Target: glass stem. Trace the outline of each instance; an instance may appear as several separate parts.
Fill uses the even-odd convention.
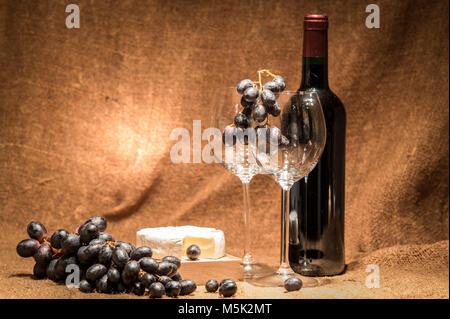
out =
[[[249,183],[243,182],[243,189],[244,209],[243,213],[244,225],[244,248],[243,265],[249,265],[254,263],[253,257],[251,253],[251,237],[250,211],[249,188]]]
[[[280,266],[277,273],[283,276],[288,276],[294,272],[290,267],[288,260],[289,238],[289,212],[290,214],[289,199],[290,189],[286,188],[287,189],[283,188],[282,193],[281,221],[281,243],[280,262]]]
[[[305,198],[305,205],[304,203],[305,210],[303,211],[305,224],[305,233],[303,245],[304,253],[304,265],[307,265],[308,263],[307,256],[307,252],[308,232],[308,226],[307,222],[308,208],[308,204],[307,200],[308,196],[307,191],[308,193],[308,186],[307,184],[308,180],[308,176],[307,174],[304,178],[305,182],[305,195],[304,200]]]

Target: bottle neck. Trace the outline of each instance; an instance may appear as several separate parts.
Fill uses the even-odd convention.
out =
[[[303,90],[313,88],[324,89],[328,89],[328,53],[327,30],[305,30],[304,33],[302,71],[302,81],[300,89]]]

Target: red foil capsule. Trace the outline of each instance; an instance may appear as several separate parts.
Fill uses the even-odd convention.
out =
[[[328,39],[327,41],[328,18],[326,15],[311,14],[304,17],[304,37],[305,35],[303,50],[303,57],[321,57],[326,58],[328,54],[327,45]]]

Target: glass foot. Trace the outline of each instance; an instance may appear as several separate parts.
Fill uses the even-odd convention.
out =
[[[298,273],[304,276],[313,276],[311,277],[317,276],[321,276],[322,272],[322,268],[320,266],[306,262],[302,261],[298,264],[291,264],[292,269],[297,273]]]
[[[306,277],[295,273],[292,269],[280,269],[276,272],[262,277],[254,278],[248,281],[253,285],[264,287],[284,287],[285,280],[289,278],[294,277],[301,279],[303,283],[303,288],[317,287],[319,284],[318,280],[310,277]]]
[[[253,263],[251,264],[243,264],[243,277],[245,281],[249,279],[252,279],[267,276],[273,273],[274,269],[273,268],[268,266],[268,265],[257,263]]]

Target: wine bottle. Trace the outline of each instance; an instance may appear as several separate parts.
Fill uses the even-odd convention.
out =
[[[291,214],[290,219],[291,234],[289,258],[291,266],[295,271],[303,275],[318,276],[341,274],[345,269],[344,249],[345,148],[346,113],[343,104],[328,86],[328,46],[327,39],[328,17],[324,15],[307,15],[304,19],[304,30],[302,80],[299,90],[316,92],[321,103],[326,123],[327,133],[326,145],[320,160],[314,170],[305,178],[294,184],[290,193]]]

